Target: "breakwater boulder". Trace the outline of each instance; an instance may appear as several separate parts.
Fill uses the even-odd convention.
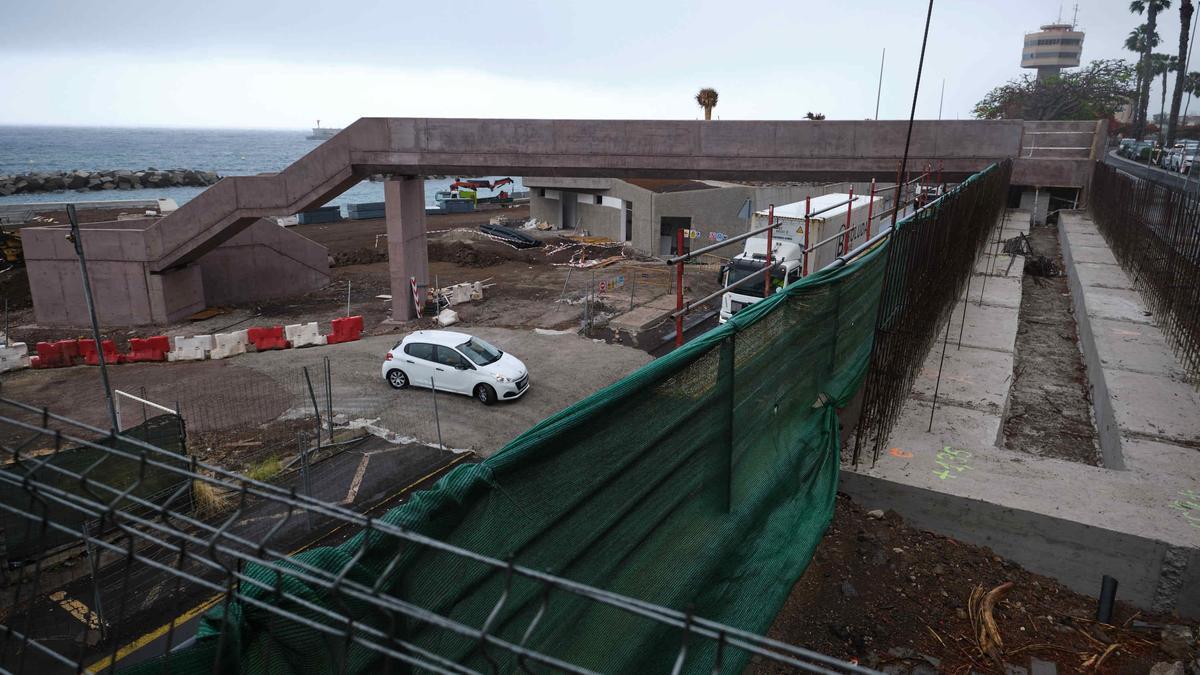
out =
[[[0,175],[0,196],[72,190],[76,191],[127,190],[186,186],[195,187],[206,187],[215,183],[222,177],[214,172],[180,168],[159,170],[152,167],[144,170],[110,170],[90,171],[78,170],[67,172],[35,172],[27,174]]]

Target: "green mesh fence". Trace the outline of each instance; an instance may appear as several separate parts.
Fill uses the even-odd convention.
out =
[[[866,376],[887,254],[884,244],[847,266],[821,272],[737,314],[731,321],[536,425],[481,464],[461,466],[381,519],[454,545],[618,593],[759,633],[765,632],[808,563],[832,516],[839,466],[837,409],[852,399]],[[314,549],[295,557],[332,571],[349,569],[347,579],[459,621],[581,667],[606,672],[662,672],[670,669],[680,646],[681,631],[563,591],[544,599],[544,587],[461,556],[408,543],[371,529],[336,547]],[[234,598],[204,618],[195,645],[170,656],[173,672],[381,672],[387,665],[378,653]],[[330,619],[284,596],[294,595],[353,619],[354,625],[367,624],[470,669],[512,672],[520,665],[510,652],[482,649],[478,640],[374,609],[354,599],[249,564],[244,570],[268,588],[242,585],[239,594],[282,606],[297,617],[327,624]],[[684,669],[712,671],[716,643],[697,640],[688,653]],[[738,673],[747,656],[729,650],[722,667]],[[488,617],[507,588],[508,599],[488,624]],[[538,611],[545,611],[530,634],[525,633]],[[158,672],[163,662],[142,665],[146,672]]]

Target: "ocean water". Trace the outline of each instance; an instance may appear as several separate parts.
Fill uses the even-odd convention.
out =
[[[0,175],[47,171],[189,168],[216,172],[223,176],[249,175],[279,171],[317,146],[320,142],[307,140],[308,130],[261,130],[0,126]],[[181,205],[206,189],[199,187],[175,187],[154,189],[91,191],[81,192],[71,191],[0,196],[0,205],[33,202],[72,202],[123,199],[171,198]],[[328,203],[332,205],[383,201],[383,184],[363,181]],[[448,188],[453,179],[426,180],[426,206],[436,207],[435,192]],[[509,189],[523,189],[520,177],[512,176],[516,184]],[[491,196],[491,192],[483,191],[481,196]]]

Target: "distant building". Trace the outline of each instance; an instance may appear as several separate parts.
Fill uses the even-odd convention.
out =
[[[615,179],[524,177],[523,182],[530,190],[530,217],[559,229],[570,230],[629,244],[631,248],[645,255],[666,256],[676,254],[678,230],[697,231],[697,237],[685,239],[685,252],[749,230],[752,214],[773,204],[782,205],[833,192],[845,192],[848,184],[754,184],[704,180],[672,179]],[[869,183],[854,183],[856,195],[869,192]],[[889,186],[884,208],[890,208],[892,200]],[[732,255],[723,249],[721,255]]]
[[[1037,69],[1037,79],[1044,79],[1049,76],[1059,74],[1063,68],[1079,67],[1081,60],[1084,32],[1075,30],[1075,24],[1055,23],[1041,26],[1040,31],[1029,33],[1025,35],[1021,64],[1022,68]]]
[[[1182,116],[1181,114],[1179,122],[1180,126],[1187,127],[1200,125],[1200,115],[1192,115]],[[1153,123],[1160,126],[1166,124],[1168,116],[1161,113],[1155,113],[1152,118]]]

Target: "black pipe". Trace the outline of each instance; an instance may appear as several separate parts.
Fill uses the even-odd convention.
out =
[[[1106,624],[1111,624],[1112,617],[1118,583],[1117,579],[1105,574],[1102,578],[1102,586],[1098,602],[1097,615],[1097,621]]]

